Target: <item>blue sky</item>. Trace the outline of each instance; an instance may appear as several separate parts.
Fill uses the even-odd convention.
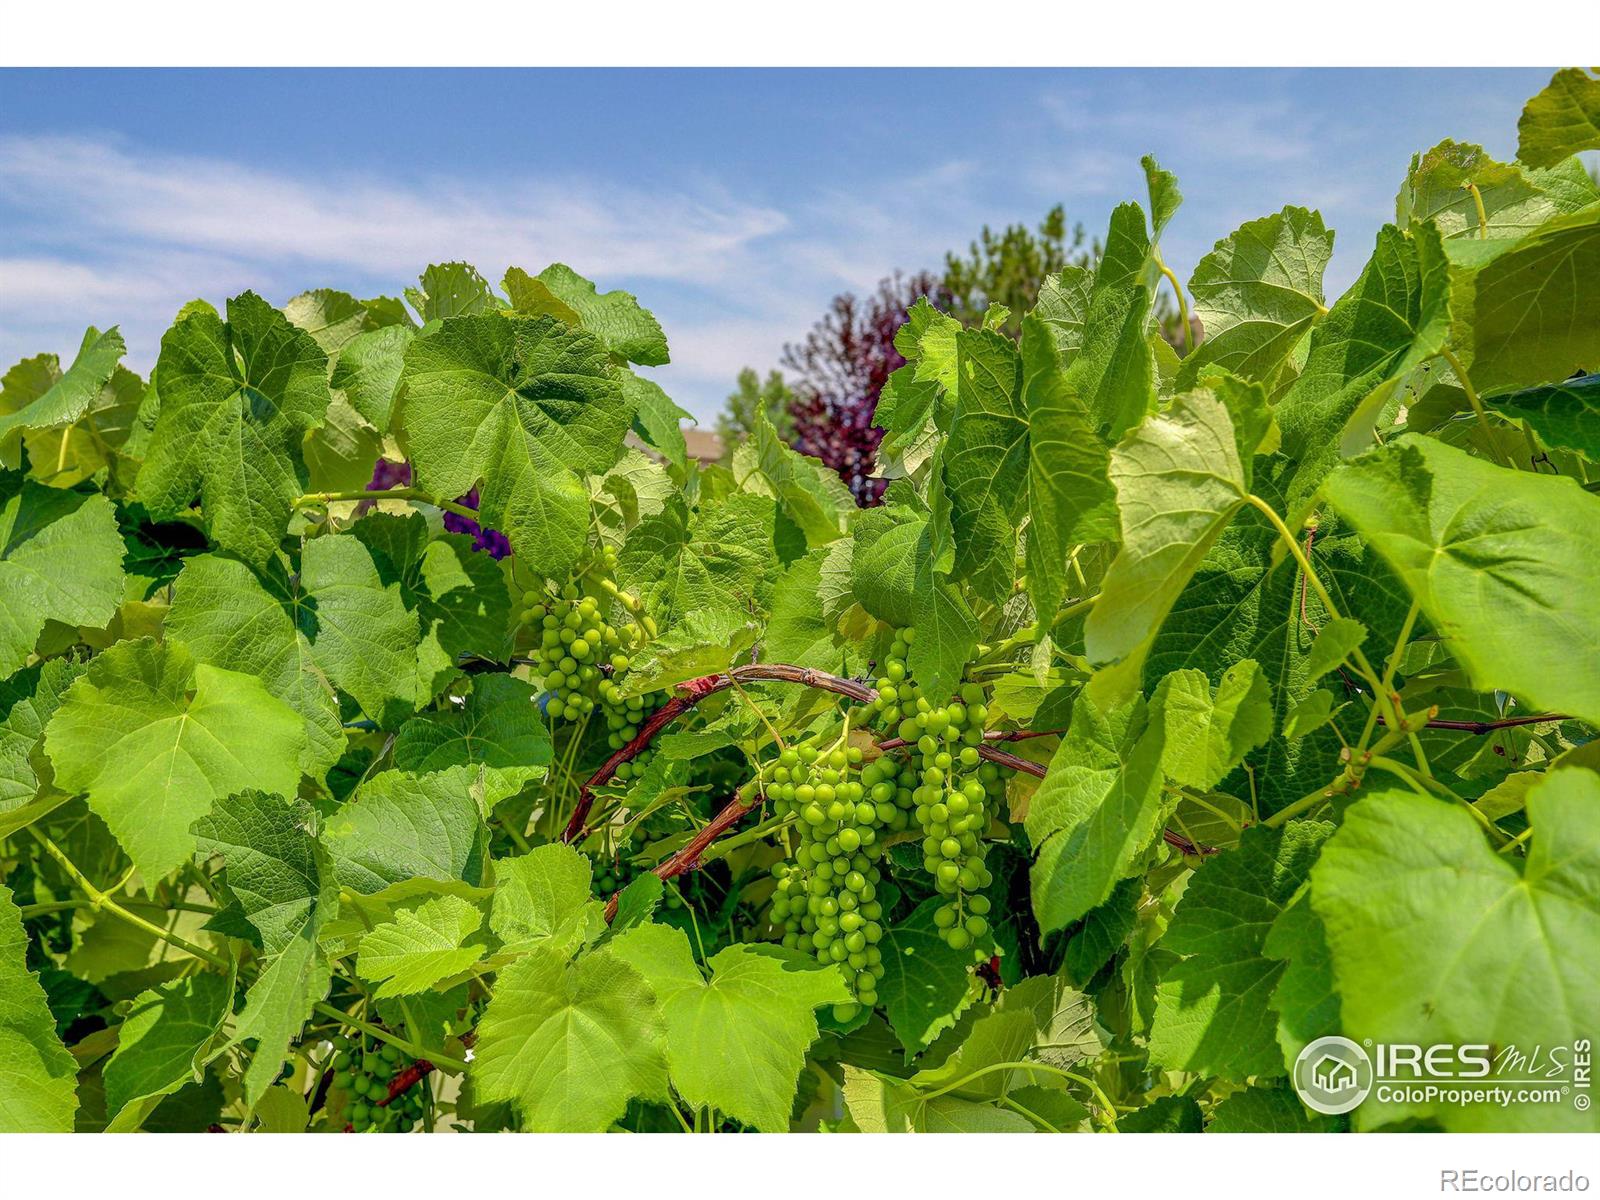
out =
[[[123,326],[132,365],[147,370],[176,308],[195,295],[217,301],[251,286],[276,303],[312,286],[397,295],[429,262],[465,258],[496,281],[505,268],[564,261],[602,286],[633,290],[667,328],[674,362],[655,376],[679,402],[704,420],[717,410],[741,364],[769,368],[840,290],[868,288],[891,270],[934,267],[988,224],[1038,220],[1054,202],[1096,232],[1118,200],[1144,197],[1138,157],[1150,152],[1178,175],[1186,200],[1164,238],[1165,257],[1183,279],[1212,244],[1244,221],[1293,203],[1319,207],[1338,235],[1328,288],[1337,293],[1359,272],[1412,154],[1451,136],[1511,158],[1520,105],[1549,79],[1550,70],[565,70],[509,71],[0,71],[0,366],[45,349],[70,357],[86,324]]]

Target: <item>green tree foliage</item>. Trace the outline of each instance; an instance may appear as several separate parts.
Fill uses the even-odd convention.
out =
[[[667,336],[637,300],[556,265],[491,282],[463,263],[430,266],[402,301],[316,290],[276,308],[252,293],[178,314],[148,381],[123,367],[120,335],[90,329],[69,366],[40,354],[5,373],[0,428],[0,1130],[957,1131],[1596,1130],[1570,1066],[1600,1011],[1599,523],[1600,193],[1573,154],[1597,148],[1591,76],[1562,71],[1523,118],[1521,164],[1449,141],[1413,159],[1365,269],[1341,297],[1323,292],[1331,234],[1311,208],[1246,220],[1195,264],[1187,288],[1212,337],[1180,358],[1162,337],[1163,232],[1181,200],[1175,178],[1146,158],[1147,195],[1114,209],[1098,257],[1066,263],[1063,226],[983,240],[953,312],[918,293],[880,316],[881,505],[861,509],[834,470],[788,445],[769,412],[780,385],[748,377],[743,439],[724,465],[685,462],[673,402],[632,370],[667,361]],[[1362,1045],[1488,1046],[1501,1056],[1477,1085],[1548,1069],[1540,1099],[1376,1092],[1346,1114],[1308,1110],[1292,1084],[1304,1048],[1335,1033]]]
[[[723,411],[716,416],[715,430],[724,447],[725,455],[730,459],[738,444],[753,435],[763,417],[781,439],[788,440],[791,433],[790,407],[794,401],[794,394],[779,371],[770,371],[764,381],[754,369],[746,368],[740,372],[735,391],[728,396]]]

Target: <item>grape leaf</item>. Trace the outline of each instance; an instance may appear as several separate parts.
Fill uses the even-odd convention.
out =
[[[1497,239],[1527,234],[1551,217],[1575,209],[1596,198],[1592,184],[1572,188],[1561,172],[1527,172],[1517,165],[1500,163],[1488,156],[1479,146],[1446,140],[1423,155],[1416,156],[1396,202],[1397,224],[1414,230],[1431,221],[1444,239]]]
[[[1498,1047],[1566,1046],[1585,1036],[1600,983],[1600,831],[1593,817],[1600,800],[1600,776],[1580,768],[1554,770],[1526,796],[1532,845],[1523,863],[1495,853],[1472,818],[1458,806],[1400,789],[1377,790],[1352,804],[1312,873],[1311,903],[1325,927],[1342,1006],[1342,1031],[1347,1037],[1430,1044],[1488,1043]],[[1369,1128],[1408,1117],[1427,1117],[1451,1131],[1595,1130],[1594,1116],[1565,1103],[1498,1105],[1491,1102],[1434,1105],[1371,1097],[1354,1113],[1358,1127]]]
[[[1038,614],[1055,614],[1065,593],[1069,559],[1073,545],[1086,541],[1114,540],[1117,535],[1116,494],[1109,477],[1110,447],[1100,434],[1086,397],[1068,383],[1060,327],[1044,320],[1037,309],[1023,318],[1021,342],[1023,405],[1027,414],[1029,463],[1026,486],[1029,520],[1025,551],[1029,588]]]
[[[321,930],[338,909],[337,891],[325,853],[314,836],[315,814],[309,804],[246,789],[219,801],[210,815],[195,823],[195,834],[203,853],[221,855],[225,865],[223,879],[244,917],[259,932],[268,964],[251,986],[234,1028],[231,1046],[255,1038],[257,1045],[244,1074],[246,1101],[253,1105],[276,1080],[290,1048],[316,1003],[327,994],[332,968],[318,945]]]
[[[664,366],[669,360],[667,340],[659,324],[651,313],[640,306],[633,294],[618,290],[600,294],[594,284],[563,264],[555,263],[541,271],[537,278],[556,298],[578,315],[582,328],[594,336],[613,354],[627,361],[646,366]]]
[[[1430,438],[1407,435],[1345,467],[1327,480],[1326,496],[1392,566],[1479,690],[1504,689],[1537,706],[1571,713],[1593,724],[1600,723],[1600,677],[1591,667],[1600,651],[1600,599],[1591,583],[1600,571],[1600,551],[1588,533],[1600,519],[1600,501],[1571,480],[1499,468]]]
[[[1022,1115],[990,1104],[963,1099],[948,1093],[932,1097],[898,1080],[845,1064],[844,1103],[855,1128],[867,1133],[1032,1133],[1035,1127]]]
[[[97,628],[110,622],[122,598],[124,579],[122,562],[124,549],[113,507],[106,498],[45,487],[12,472],[0,471],[0,677],[9,675],[26,662],[48,620]]]
[[[1249,221],[1220,241],[1197,265],[1189,281],[1195,313],[1205,332],[1204,341],[1181,363],[1176,386],[1183,391],[1197,386],[1203,368],[1217,366],[1243,379],[1264,383],[1270,396],[1280,394],[1294,350],[1325,312],[1322,277],[1332,254],[1334,234],[1325,228],[1319,213],[1291,206],[1275,214]]]
[[[1193,668],[1167,675],[1157,689],[1165,724],[1162,766],[1166,775],[1178,784],[1206,791],[1216,787],[1247,753],[1268,740],[1274,730],[1270,692],[1257,662],[1244,660],[1227,669],[1213,692],[1203,673]]]
[[[1160,980],[1150,1044],[1151,1061],[1168,1069],[1190,1071],[1237,1081],[1281,1074],[1285,1068],[1276,1037],[1278,1020],[1268,1001],[1284,969],[1281,962],[1264,957],[1263,948],[1274,921],[1304,880],[1332,826],[1302,820],[1276,830],[1258,824],[1245,829],[1238,848],[1225,851],[1206,862],[1187,887],[1160,945],[1186,957],[1168,968]]]
[[[1579,68],[1568,68],[1556,72],[1547,87],[1527,103],[1518,123],[1518,159],[1534,167],[1551,166],[1572,154],[1600,147],[1600,80]]]
[[[542,1132],[586,1132],[603,1130],[622,1116],[631,1098],[666,1099],[665,1026],[651,990],[639,972],[608,950],[592,951],[570,964],[556,947],[540,947],[513,962],[498,974],[493,997],[479,1022],[469,1076],[480,1100],[513,1104],[525,1129]]]
[[[11,890],[0,882],[0,1132],[71,1132],[78,1103],[76,1092],[77,1063],[62,1044],[37,974],[27,967],[28,937]]]
[[[1140,697],[1109,713],[1102,713],[1088,696],[1082,694],[1074,705],[1071,724],[1030,803],[1024,825],[1037,853],[1031,872],[1032,905],[1042,931],[1049,933],[1079,919],[1108,899],[1119,881],[1135,872],[1139,859],[1158,835],[1172,801],[1163,798],[1161,765],[1165,724],[1158,711],[1153,717]]]
[[[693,415],[674,402],[658,384],[623,368],[618,373],[628,402],[634,409],[633,431],[645,442],[659,451],[665,459],[681,468],[685,465],[687,452],[681,421]]]
[[[205,1054],[229,1013],[230,981],[226,976],[209,973],[178,978],[137,995],[118,1030],[118,1047],[103,1069],[108,1132],[136,1131],[163,1098],[202,1076]]]
[[[1009,596],[1015,573],[1017,519],[1026,506],[1029,477],[1029,420],[1024,406],[1022,361],[1014,342],[997,332],[979,329],[957,333],[957,371],[959,382],[949,439],[943,453],[944,485],[949,491],[955,548],[954,573],[990,602],[1000,604]]]
[[[406,298],[425,323],[462,316],[497,312],[502,306],[489,284],[475,268],[463,262],[451,262],[427,266],[420,278],[418,287],[405,289]]]
[[[417,617],[406,608],[398,582],[384,583],[367,545],[349,534],[311,538],[302,551],[300,581],[305,593],[297,599],[297,623],[308,633],[317,662],[339,688],[354,698],[367,716],[381,724],[391,724],[401,715],[415,710],[419,699],[416,663],[419,634]]]
[[[638,970],[655,993],[664,1019],[668,1069],[674,1089],[692,1106],[709,1105],[764,1133],[787,1130],[791,1103],[807,1049],[819,1034],[813,1010],[820,1005],[846,1003],[852,998],[839,972],[799,953],[772,946],[731,945],[709,958],[710,980],[702,974],[682,929],[646,924],[611,942],[612,952]]]
[[[17,460],[16,446],[22,431],[53,429],[71,425],[86,415],[111,381],[127,348],[119,331],[115,326],[102,333],[91,326],[85,333],[73,363],[43,391],[30,397],[26,403],[12,409],[14,387],[6,387],[4,404],[0,406],[0,461],[15,467]]]
[[[1156,631],[1252,486],[1249,459],[1241,460],[1235,441],[1234,424],[1224,403],[1208,390],[1181,396],[1167,411],[1150,417],[1112,452],[1111,477],[1116,487],[1122,526],[1122,546],[1106,576],[1084,627],[1086,655],[1095,663],[1115,662],[1132,654]]]
[[[397,735],[393,751],[395,767],[422,775],[458,766],[481,766],[489,780],[491,794],[497,798],[512,795],[529,781],[544,777],[553,758],[552,742],[538,711],[536,689],[530,684],[505,674],[475,675],[471,691],[460,706],[408,720]]]
[[[346,743],[336,696],[305,629],[297,626],[300,582],[277,563],[258,573],[238,560],[208,553],[188,558],[176,580],[165,628],[202,663],[256,677],[271,693],[302,716],[306,737],[300,765],[306,774],[320,780],[337,761]]]
[[[975,997],[969,968],[970,952],[957,951],[946,945],[933,923],[932,913],[944,901],[933,897],[886,931],[881,946],[884,975],[879,982],[880,1004],[908,1059],[927,1047],[945,1029],[951,1026]]]
[[[1325,1133],[1342,1132],[1348,1126],[1344,1118],[1309,1113],[1292,1090],[1287,1087],[1253,1086],[1243,1091],[1234,1093],[1218,1104],[1206,1129],[1206,1133]]]
[[[353,410],[380,432],[387,433],[404,363],[405,352],[414,335],[412,330],[403,325],[390,325],[357,336],[341,347],[330,381],[331,387],[342,394]]]
[[[1593,317],[1600,308],[1600,201],[1579,210],[1555,216],[1521,239],[1463,240],[1450,243],[1453,323],[1451,338],[1478,393],[1547,384],[1593,368],[1600,362],[1600,324]]]
[[[1281,1048],[1285,1069],[1289,1071],[1304,1046],[1316,1038],[1336,1033],[1339,1028],[1340,1002],[1333,978],[1332,965],[1323,926],[1311,906],[1309,888],[1303,887],[1275,919],[1261,950],[1268,958],[1284,960],[1286,964],[1269,1002],[1278,1015],[1277,1040]]]
[[[641,520],[629,536],[618,559],[615,575],[618,586],[639,598],[664,627],[692,612],[746,615],[765,610],[779,566],[773,544],[774,501],[765,497],[741,494],[717,503],[702,503],[699,512],[692,514],[683,496],[674,496],[659,514]]]
[[[415,614],[422,634],[418,649],[418,700],[426,702],[459,676],[463,661],[501,662],[509,656],[510,597],[504,574],[493,556],[475,551],[473,538],[465,534],[446,533],[430,540],[427,520],[418,512],[405,517],[380,512],[363,518],[350,531],[369,548],[384,586],[397,582],[404,605]]]
[[[397,417],[400,440],[415,468],[417,485],[447,498],[480,487],[480,511],[485,525],[505,532],[516,552],[529,558],[543,574],[563,575],[581,554],[588,526],[587,492],[578,473],[602,473],[616,461],[634,414],[618,381],[612,376],[599,343],[592,336],[567,329],[554,319],[486,316],[457,316],[407,346],[401,380],[405,399]]]
[[[39,751],[45,726],[58,707],[65,691],[84,669],[83,665],[66,659],[53,659],[14,675],[0,684],[0,705],[6,712],[0,720],[0,813],[13,812],[28,804],[53,779],[49,764]]]
[[[1592,461],[1600,462],[1600,375],[1592,375],[1547,387],[1530,389],[1494,397],[1485,403],[1512,418],[1526,421],[1547,446],[1575,451]]]
[[[851,514],[855,513],[855,502],[842,479],[815,459],[794,451],[781,440],[764,411],[758,413],[751,435],[739,446],[734,455],[734,473],[740,488],[776,499],[782,511],[804,534],[808,545],[820,546],[840,538]]]
[[[495,860],[494,868],[497,885],[490,917],[490,928],[510,950],[545,949],[566,953],[603,928],[602,906],[591,897],[592,868],[589,858],[565,844],[551,843],[514,858]]]
[[[1276,408],[1284,453],[1299,464],[1286,493],[1290,527],[1295,528],[1323,478],[1341,459],[1342,433],[1365,405],[1368,411],[1411,371],[1440,352],[1450,328],[1451,282],[1437,228],[1423,225],[1413,237],[1387,225],[1378,234],[1374,253],[1356,282],[1312,330],[1305,367]]]
[[[157,370],[160,381],[160,411],[137,483],[140,497],[156,517],[181,516],[198,494],[208,534],[214,542],[256,566],[267,562],[287,530],[292,503],[308,482],[301,446],[305,433],[321,424],[330,400],[325,355],[314,340],[251,291],[228,301],[226,324],[212,311],[196,310],[183,317],[164,335]]]
[[[87,795],[89,805],[108,825],[148,882],[155,883],[188,859],[196,846],[189,826],[231,792],[258,786],[289,797],[296,793],[304,734],[303,720],[253,677],[198,663],[179,643],[122,642],[101,653],[72,685],[46,729],[46,748],[59,788]]]
[[[457,896],[443,895],[397,910],[393,920],[377,925],[361,940],[355,969],[363,979],[380,984],[374,995],[379,998],[421,993],[473,966],[483,955],[485,946],[471,938],[483,924],[482,910]]]
[[[388,885],[415,878],[462,881],[476,885],[482,878],[488,836],[481,810],[471,791],[473,772],[468,767],[419,776],[400,771],[383,771],[364,781],[353,798],[327,819],[322,835],[338,884],[364,894],[379,892]]]

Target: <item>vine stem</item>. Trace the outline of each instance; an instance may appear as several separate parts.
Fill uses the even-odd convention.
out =
[[[35,828],[29,826],[29,832],[85,893],[88,897],[92,908],[108,912],[129,924],[186,953],[219,969],[228,970],[230,965],[228,960],[138,915],[98,888],[50,838]]]
[[[354,490],[303,494],[295,499],[292,506],[296,508],[319,506],[346,501],[379,501],[389,499],[416,501],[422,502],[476,522],[482,518],[479,511],[452,501],[444,500],[414,486],[382,490]]]
[[[1001,1070],[1044,1071],[1087,1087],[1104,1109],[1108,1132],[1118,1132],[1115,1119],[1116,1109],[1099,1084],[1089,1077],[1046,1064],[1026,1061],[1011,1061],[986,1066],[939,1088],[920,1094],[923,1099],[933,1099],[958,1089],[977,1079]]]
[[[1156,262],[1161,275],[1167,279],[1175,295],[1179,310],[1179,317],[1182,328],[1185,350],[1185,354],[1192,353],[1194,348],[1193,339],[1190,327],[1187,303],[1183,290],[1174,272],[1156,255]]]
[[[1469,377],[1466,369],[1454,352],[1447,347],[1441,350],[1441,355],[1452,369],[1475,413],[1489,450],[1499,465],[1512,470],[1516,469],[1515,465],[1503,451],[1495,437],[1493,428],[1488,418],[1486,410]]]
[[[231,969],[229,960],[137,915],[98,888],[48,836],[30,827],[29,832],[87,895],[93,908],[106,912],[207,964],[225,971]],[[438,1064],[466,1070],[465,1062],[422,1049],[403,1037],[369,1024],[325,1002],[319,1001],[313,1004],[314,1011],[394,1045],[413,1058],[427,1058]]]
[[[1339,619],[1341,614],[1331,595],[1316,573],[1297,539],[1271,505],[1252,493],[1246,493],[1243,500],[1266,516],[1323,604],[1330,618]],[[1355,647],[1349,656],[1358,671],[1373,689],[1374,702],[1393,727],[1398,728],[1403,724],[1375,669],[1359,647]]]

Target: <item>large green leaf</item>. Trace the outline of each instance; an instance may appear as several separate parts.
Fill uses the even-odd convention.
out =
[[[1144,675],[1147,688],[1180,668],[1199,668],[1215,687],[1236,662],[1249,659],[1259,663],[1271,691],[1274,732],[1282,729],[1290,712],[1317,689],[1319,664],[1313,651],[1331,620],[1265,516],[1247,507],[1225,531],[1181,595],[1151,645]],[[1409,607],[1409,596],[1376,552],[1354,535],[1335,512],[1322,513],[1318,529],[1302,538],[1302,547],[1341,611],[1370,630],[1371,645],[1391,646]],[[1238,797],[1254,799],[1263,814],[1297,800],[1315,788],[1325,786],[1340,768],[1341,732],[1347,739],[1360,736],[1359,718],[1351,730],[1338,725],[1349,717],[1335,717],[1335,722],[1294,741],[1275,736],[1247,757],[1246,768],[1223,782],[1223,789]],[[1257,460],[1255,491],[1275,507],[1281,506],[1280,479],[1294,467],[1281,458]],[[1344,680],[1336,677],[1326,684],[1343,698]]]
[[[1411,168],[1397,199],[1397,223],[1413,230],[1431,221],[1444,239],[1500,239],[1527,234],[1555,215],[1580,208],[1597,198],[1594,183],[1581,171],[1527,172],[1517,165],[1497,162],[1476,145],[1446,141],[1412,160]]]
[[[266,964],[246,994],[245,1005],[234,1025],[231,1046],[254,1039],[256,1045],[244,1074],[246,1103],[254,1105],[275,1081],[315,1004],[327,995],[333,969],[319,946],[320,931],[337,912],[338,896],[326,855],[314,836],[315,814],[309,804],[248,789],[220,801],[210,816],[196,823],[195,832],[205,853],[221,855],[226,866],[222,877],[243,915],[260,934]]]
[[[26,662],[48,620],[94,628],[108,624],[123,596],[123,545],[112,504],[105,497],[44,487],[14,472],[0,471],[0,678],[9,675]]]
[[[951,1026],[975,997],[969,972],[969,952],[956,951],[946,944],[933,923],[932,913],[944,901],[933,897],[886,931],[881,948],[885,974],[878,984],[882,1007],[908,1059],[922,1051],[942,1032]]]
[[[595,337],[613,354],[630,362],[646,366],[661,366],[669,361],[667,340],[656,318],[641,306],[632,294],[617,289],[600,295],[595,284],[563,264],[555,263],[541,271],[536,278],[555,297],[577,315],[582,329]]]
[[[414,718],[401,727],[393,748],[394,764],[399,770],[424,774],[461,766],[481,767],[490,778],[490,788],[497,798],[513,794],[525,783],[544,776],[553,758],[552,742],[537,707],[538,692],[532,685],[505,674],[487,674],[474,677],[472,689],[460,705]]]
[[[1519,391],[1495,397],[1488,403],[1512,418],[1526,421],[1546,446],[1576,451],[1592,461],[1600,462],[1600,375],[1590,375],[1583,378],[1549,386]]]
[[[679,928],[646,924],[612,941],[611,951],[638,970],[655,993],[664,1018],[668,1069],[675,1090],[693,1107],[709,1105],[760,1131],[785,1132],[806,1050],[819,1034],[813,1010],[822,1005],[847,1003],[851,997],[840,973],[806,955],[772,946],[732,945],[708,959],[709,981],[697,965],[686,934]]]
[[[631,1098],[666,1099],[665,1025],[652,991],[638,971],[608,950],[590,952],[569,965],[564,954],[552,948],[539,948],[512,963],[497,975],[493,997],[480,1021],[468,1075],[481,1101],[512,1103],[525,1129],[541,1132],[601,1132],[622,1116]]]
[[[1379,231],[1374,254],[1358,279],[1313,330],[1305,366],[1277,408],[1283,451],[1300,465],[1288,488],[1287,504],[1292,528],[1309,505],[1320,482],[1341,458],[1344,432],[1360,412],[1371,412],[1390,390],[1443,348],[1450,322],[1450,279],[1437,229],[1429,224],[1408,235],[1391,225]]]
[[[337,698],[308,635],[316,627],[296,624],[302,582],[276,563],[259,572],[235,559],[208,553],[187,559],[175,583],[165,628],[202,663],[255,677],[268,691],[294,709],[304,719],[305,743],[301,764],[306,774],[320,780],[338,759],[345,745]]]
[[[949,1094],[931,1095],[893,1078],[846,1064],[843,1102],[855,1127],[865,1133],[1034,1133],[1034,1126],[1017,1112],[985,1102],[976,1102]]]
[[[1018,516],[1026,509],[1029,474],[1029,419],[1022,392],[1022,361],[1015,343],[997,331],[963,330],[957,336],[957,371],[959,382],[949,439],[943,455],[944,483],[949,492],[955,546],[954,575],[968,582],[978,594],[999,605],[1009,596],[1015,573]]]
[[[1031,873],[1032,908],[1044,933],[1063,928],[1108,900],[1118,882],[1136,871],[1145,852],[1157,838],[1172,801],[1164,798],[1162,769],[1165,723],[1158,712],[1152,716],[1141,697],[1110,713],[1102,713],[1088,696],[1080,696],[1074,706],[1071,724],[1030,802],[1024,825],[1037,854]]]
[[[1176,783],[1206,791],[1216,787],[1249,752],[1266,741],[1274,731],[1270,691],[1258,664],[1246,659],[1227,669],[1214,690],[1199,669],[1180,670],[1165,677],[1160,686],[1160,702],[1165,724],[1163,756],[1163,772]]]
[[[137,995],[118,1030],[118,1046],[103,1070],[109,1133],[137,1130],[160,1100],[201,1077],[205,1055],[230,1010],[229,980],[220,974],[209,973],[182,977]]]
[[[216,544],[257,565],[267,562],[287,530],[292,501],[306,489],[307,477],[301,447],[305,432],[321,424],[330,401],[326,356],[309,334],[297,328],[252,291],[228,301],[226,324],[209,308],[189,312],[164,335],[158,367],[161,408],[137,484],[140,497],[158,518],[183,514],[198,495],[207,530]]]
[[[366,544],[351,535],[336,535],[311,539],[303,548],[300,578],[305,595],[297,600],[297,622],[310,638],[316,660],[340,689],[353,697],[368,717],[389,725],[398,715],[414,711],[419,700],[416,663],[419,635],[417,618],[405,605],[398,582],[384,582]]]
[[[1257,825],[1245,830],[1238,849],[1225,851],[1206,863],[1189,883],[1160,945],[1186,957],[1169,967],[1161,978],[1150,1042],[1151,1060],[1160,1066],[1238,1081],[1283,1074],[1285,1064],[1276,1039],[1278,1018],[1268,1004],[1285,965],[1262,953],[1273,923],[1304,880],[1332,826],[1310,822],[1294,822],[1279,830]]]
[[[1228,408],[1210,391],[1182,395],[1167,411],[1149,417],[1112,452],[1111,477],[1116,487],[1122,527],[1122,547],[1108,571],[1084,628],[1086,654],[1095,663],[1115,662],[1135,652],[1161,625],[1177,598],[1251,489],[1249,457],[1241,458]]]
[[[478,883],[482,876],[487,834],[479,801],[473,796],[473,771],[466,767],[418,777],[403,771],[383,771],[365,780],[352,798],[327,820],[322,834],[338,883],[362,894],[376,893],[388,885],[415,878]]]
[[[330,380],[332,387],[341,392],[354,411],[381,432],[387,432],[404,362],[405,352],[414,335],[411,329],[403,325],[391,325],[361,334],[342,346]]]
[[[1313,324],[1325,313],[1322,278],[1332,253],[1334,234],[1325,228],[1319,213],[1292,206],[1274,214],[1244,223],[1199,261],[1189,281],[1196,316],[1204,327],[1204,342],[1182,361],[1177,385],[1186,391],[1199,381],[1202,368],[1216,366],[1249,381],[1261,381],[1276,396],[1293,353]]]
[[[856,504],[840,476],[816,459],[799,453],[784,443],[763,411],[758,413],[751,435],[735,450],[733,470],[740,488],[776,498],[785,517],[804,533],[808,545],[819,546],[839,539]]]
[[[1451,337],[1479,393],[1551,383],[1600,366],[1600,203],[1594,202],[1585,208],[1554,217],[1521,239],[1461,240],[1450,243],[1453,325]]]
[[[78,1103],[76,1092],[77,1063],[62,1043],[37,975],[26,964],[29,941],[11,890],[0,882],[0,1132],[71,1132]]]
[[[618,585],[641,599],[659,622],[669,624],[686,613],[733,612],[750,615],[765,608],[779,566],[773,544],[774,501],[765,497],[740,493],[719,503],[705,502],[695,514],[681,495],[672,497],[661,513],[641,520],[629,536],[620,555],[615,572]]]
[[[1057,610],[1066,592],[1069,560],[1073,546],[1085,541],[1112,540],[1117,536],[1116,493],[1109,477],[1110,449],[1083,394],[1068,384],[1060,328],[1043,317],[1043,298],[1038,309],[1023,318],[1021,341],[1023,405],[1027,414],[1029,466],[1026,490],[1029,518],[1025,554],[1029,590],[1040,618],[1048,620]]]
[[[510,598],[504,572],[492,556],[476,551],[469,535],[448,533],[431,538],[427,521],[419,512],[404,517],[379,512],[357,522],[350,531],[370,549],[384,587],[397,582],[404,605],[415,614],[422,635],[417,651],[418,701],[426,703],[459,676],[461,665],[468,661],[501,662],[509,657]]]
[[[443,895],[397,909],[393,919],[377,925],[361,939],[356,967],[361,978],[377,983],[376,998],[417,994],[472,967],[483,955],[486,946],[474,938],[483,923],[483,910],[458,896]]]
[[[494,861],[496,888],[490,919],[491,930],[511,949],[551,949],[565,953],[598,930],[595,925],[604,907],[593,900],[591,891],[592,869],[589,858],[565,844],[552,843],[513,858]]]
[[[1569,713],[1600,725],[1600,675],[1592,668],[1600,653],[1600,597],[1592,583],[1600,572],[1600,551],[1590,533],[1600,521],[1600,501],[1571,480],[1496,467],[1430,438],[1405,436],[1331,475],[1324,489],[1329,500],[1390,564],[1479,690],[1502,689],[1535,706]]]
[[[14,812],[26,805],[52,780],[49,764],[40,751],[45,726],[58,707],[67,688],[83,672],[83,665],[66,659],[53,659],[18,673],[0,685],[0,709],[5,713],[0,719],[0,813]]]
[[[103,333],[91,327],[86,331],[75,361],[48,388],[14,409],[8,404],[0,405],[0,461],[16,466],[16,445],[22,431],[61,428],[80,420],[100,399],[102,392],[110,382],[126,349],[123,338],[115,326]],[[5,399],[9,401],[12,389],[7,387]]]
[[[1600,147],[1600,80],[1580,68],[1568,68],[1556,72],[1547,86],[1526,105],[1518,123],[1518,158],[1533,167],[1551,166],[1572,154]]]
[[[1513,1047],[1525,1055],[1591,1037],[1595,995],[1600,994],[1600,826],[1594,819],[1600,800],[1600,777],[1582,768],[1556,769],[1527,794],[1532,841],[1524,862],[1494,852],[1479,826],[1460,806],[1397,789],[1375,791],[1352,805],[1312,873],[1312,903],[1325,926],[1342,1004],[1342,1032],[1350,1038],[1430,1045],[1488,1044],[1500,1051]],[[1358,1124],[1368,1128],[1409,1117],[1426,1117],[1451,1130],[1596,1130],[1596,1117],[1566,1102],[1534,1104],[1386,1102],[1373,1095],[1354,1113]]]
[[[399,436],[415,468],[417,485],[444,497],[459,496],[478,486],[483,524],[504,531],[515,550],[547,575],[564,575],[582,552],[588,526],[588,496],[578,474],[603,472],[616,461],[633,416],[620,383],[611,375],[602,346],[592,336],[571,330],[551,317],[529,318],[486,316],[454,317],[407,347],[401,381],[405,397],[398,416]]]
[[[85,794],[151,885],[190,858],[196,847],[190,824],[210,811],[216,801],[238,790],[257,786],[289,797],[296,793],[304,738],[304,721],[253,677],[198,663],[180,643],[122,642],[103,652],[70,688],[46,729],[46,748],[59,788]]]

